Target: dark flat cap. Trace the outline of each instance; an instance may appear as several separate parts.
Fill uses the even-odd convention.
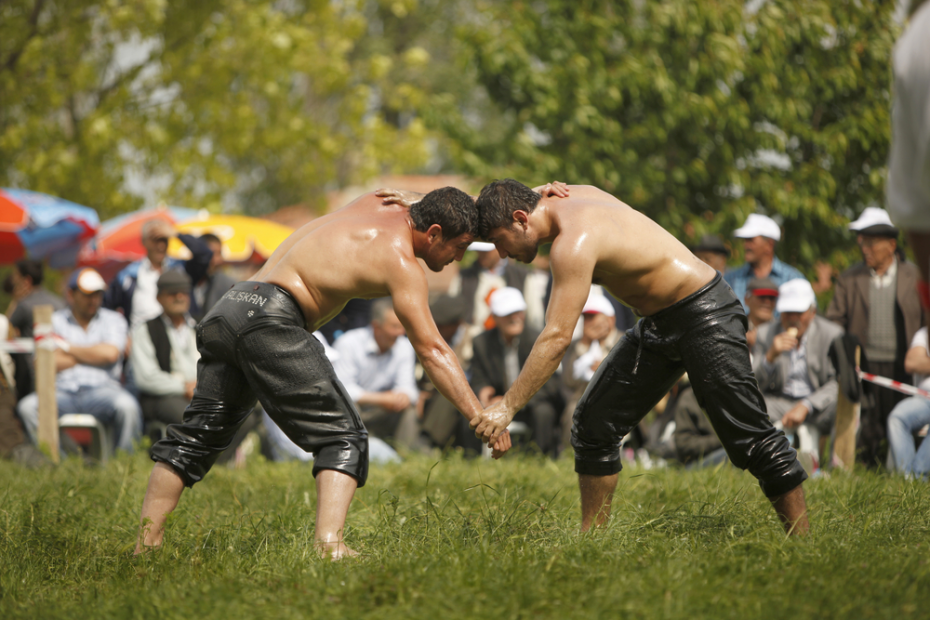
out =
[[[710,234],[706,234],[701,237],[699,242],[693,249],[694,252],[712,252],[722,254],[729,258],[731,254],[731,251],[724,243],[718,235]]]
[[[454,297],[447,295],[442,295],[429,306],[436,325],[447,325],[459,322],[463,319],[465,308],[461,297]]]
[[[185,273],[178,270],[168,270],[161,274],[157,282],[157,293],[170,292],[176,292],[181,291],[189,293],[191,288],[191,278]]]

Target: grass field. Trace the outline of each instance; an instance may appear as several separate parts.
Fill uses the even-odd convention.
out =
[[[806,482],[813,534],[808,540],[787,540],[751,475],[727,467],[706,471],[624,469],[610,527],[590,535],[578,534],[578,493],[570,459],[553,462],[526,456],[495,461],[465,460],[454,454],[442,458],[410,457],[405,463],[376,468],[351,507],[347,539],[364,557],[335,564],[316,558],[312,544],[316,497],[309,467],[253,461],[245,471],[219,467],[184,497],[169,523],[165,548],[147,558],[131,559],[138,513],[151,465],[144,455],[117,458],[101,468],[86,468],[73,459],[55,469],[34,472],[0,461],[0,618],[350,618],[838,618],[926,618],[930,613],[930,491],[926,484],[862,472]]]

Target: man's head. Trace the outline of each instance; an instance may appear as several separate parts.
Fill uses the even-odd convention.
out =
[[[811,285],[807,280],[799,278],[786,282],[779,287],[779,296],[776,305],[776,309],[780,314],[780,318],[782,325],[785,330],[793,328],[797,330],[796,338],[800,339],[806,332],[817,313],[815,294]]]
[[[399,337],[405,335],[405,330],[402,324],[396,315],[393,308],[392,301],[388,298],[383,298],[375,301],[372,306],[372,319],[371,323],[376,343],[381,353],[385,353],[393,347]]]
[[[588,341],[603,340],[614,330],[616,323],[615,310],[612,304],[604,295],[590,294],[582,310],[583,324],[583,338]]]
[[[779,293],[777,284],[769,278],[754,278],[748,282],[745,298],[746,303],[749,309],[749,317],[753,324],[758,326],[772,320],[776,303]]]
[[[722,273],[726,270],[727,261],[731,253],[729,249],[718,235],[708,234],[702,236],[699,242],[692,252],[701,260],[716,270]]]
[[[537,254],[539,239],[527,226],[528,218],[541,199],[541,195],[513,179],[495,180],[483,188],[476,203],[479,211],[479,236],[493,242],[502,256],[511,256],[524,263],[531,263]]]
[[[503,336],[505,341],[509,343],[513,338],[522,334],[525,324],[526,304],[522,294],[518,289],[511,287],[504,287],[493,292],[489,300],[490,311],[494,318],[495,324]]]
[[[743,240],[744,246],[744,254],[746,262],[752,265],[772,259],[775,253],[775,243],[780,240],[781,232],[777,223],[769,217],[758,214],[750,214],[742,227],[734,231],[734,236]]]
[[[445,187],[428,193],[419,202],[412,204],[409,210],[410,216],[416,230],[426,234],[426,246],[420,256],[431,270],[438,272],[449,263],[461,260],[465,250],[477,234],[478,212],[474,201],[464,192],[452,187]]]
[[[464,305],[460,297],[453,297],[449,295],[442,295],[430,304],[430,310],[440,334],[447,343],[451,343],[463,321],[464,315]]]
[[[864,261],[869,268],[884,272],[894,260],[897,245],[898,229],[893,225],[887,212],[883,209],[875,207],[870,207],[865,209],[860,217],[849,225],[849,229],[857,233],[857,242],[862,252]]]
[[[190,308],[191,279],[187,274],[178,270],[168,270],[161,274],[157,281],[157,300],[170,320],[179,321],[187,314]]]
[[[14,297],[18,299],[32,292],[32,289],[40,285],[44,278],[44,267],[41,261],[24,259],[16,262],[15,267],[11,273],[11,277]]]
[[[79,322],[89,322],[97,313],[102,303],[105,286],[105,282],[98,272],[91,268],[82,268],[75,271],[69,279],[67,296],[71,307],[72,313]]]
[[[220,267],[224,264],[224,260],[222,254],[223,243],[219,237],[212,233],[206,233],[200,236],[200,240],[205,242],[211,251],[212,255],[207,273],[211,276],[215,274]]]
[[[167,251],[169,239],[174,236],[174,231],[171,225],[164,220],[160,219],[151,219],[143,224],[141,234],[143,247],[145,248],[149,261],[156,267],[160,268],[167,255]]]

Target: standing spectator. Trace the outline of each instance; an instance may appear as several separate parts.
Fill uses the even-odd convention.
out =
[[[930,312],[930,198],[930,36],[930,4],[922,0],[911,0],[909,11],[910,24],[895,45],[892,61],[894,78],[893,89],[892,134],[887,187],[888,208],[895,223],[906,231],[923,278],[919,284],[924,307]]]
[[[133,328],[131,357],[135,372],[136,383],[140,393],[140,403],[144,420],[172,424],[181,423],[184,412],[192,399],[197,377],[197,363],[200,357],[196,344],[193,319],[189,315],[191,284],[187,274],[173,269],[162,273],[157,282],[157,299],[164,311],[161,315]]]
[[[702,236],[698,244],[694,247],[693,252],[698,258],[721,273],[727,272],[727,261],[731,255],[731,251],[724,243],[718,235],[711,234],[707,234]]]
[[[775,245],[781,238],[781,231],[777,223],[769,217],[758,214],[750,214],[742,227],[734,231],[734,236],[743,239],[744,254],[746,261],[744,265],[729,271],[723,277],[743,304],[744,310],[749,311],[745,299],[748,283],[751,279],[768,277],[779,286],[787,281],[804,277],[797,269],[782,262],[775,255]]]
[[[924,439],[919,450],[915,451],[914,433],[930,423],[930,400],[917,396],[904,399],[898,403],[889,416],[888,427],[888,435],[895,471],[906,475],[926,478],[930,470],[930,440]],[[907,372],[915,374],[915,383],[922,389],[930,391],[930,345],[927,327],[922,327],[916,334],[905,360],[905,367]]]
[[[206,243],[190,235],[177,233],[172,226],[163,220],[155,219],[146,222],[142,228],[142,243],[146,251],[146,257],[130,264],[118,273],[107,290],[104,308],[121,311],[132,328],[160,315],[163,311],[156,299],[158,278],[164,270],[183,269],[190,277],[192,282],[200,282],[208,271],[212,254]],[[182,261],[167,257],[168,241],[175,236],[192,252],[192,259]]]
[[[482,406],[488,407],[500,400],[518,376],[539,334],[525,329],[525,318],[526,304],[521,292],[515,288],[505,287],[494,292],[490,298],[490,311],[494,319],[495,327],[476,336],[473,345],[474,354],[471,367],[471,384]],[[530,426],[532,440],[544,454],[556,456],[558,447],[556,428],[563,405],[558,377],[549,379],[513,419]]]
[[[525,266],[517,264],[511,259],[502,259],[492,243],[474,242],[468,248],[478,253],[474,263],[461,271],[459,275],[450,286],[448,294],[454,296],[461,296],[465,308],[464,321],[478,328],[483,328],[490,312],[487,300],[489,295],[497,289],[512,287],[523,293],[529,271]]]
[[[561,418],[561,439],[563,448],[570,445],[571,427],[575,408],[597,368],[609,352],[624,334],[616,328],[616,319],[614,307],[603,294],[590,293],[582,311],[583,328],[581,336],[572,342],[563,360],[563,383],[568,401]]]
[[[772,321],[778,296],[778,285],[769,278],[753,278],[748,284],[744,302],[748,309],[748,319],[747,342],[751,351],[755,344],[759,327]]]
[[[781,285],[776,309],[780,312],[780,320],[770,322],[759,328],[754,355],[753,370],[765,400],[767,410],[773,423],[798,436],[799,452],[810,456],[815,470],[820,460],[820,437],[829,437],[835,420],[838,391],[836,371],[829,357],[829,350],[834,340],[844,333],[833,323],[817,315],[816,296],[810,283],[804,279],[796,279]]]
[[[198,324],[206,314],[225,293],[237,282],[222,270],[224,263],[222,252],[223,245],[219,237],[211,233],[206,233],[199,238],[210,250],[212,254],[205,276],[199,281],[195,281],[191,294],[190,305],[190,315]]]
[[[8,353],[0,350],[0,457],[33,468],[47,464],[47,460],[44,455],[28,442],[20,421],[17,417],[15,412],[17,399],[15,393],[14,364]],[[0,340],[8,339],[9,335],[9,321],[5,315],[0,315]]]
[[[899,260],[896,254],[898,230],[892,224],[887,212],[870,206],[848,227],[857,233],[857,239],[864,261],[849,268],[839,276],[833,298],[825,315],[859,340],[863,351],[863,366],[872,373],[909,384],[911,379],[905,370],[903,362],[909,345],[922,323],[921,307],[916,292],[919,273],[915,265]],[[881,466],[885,461],[888,415],[903,396],[892,390],[867,384],[863,391],[861,425],[857,443],[858,458],[869,467]]]
[[[11,273],[13,296],[16,301],[16,307],[10,315],[11,337],[33,338],[33,310],[37,305],[51,305],[56,311],[66,307],[64,301],[58,296],[48,291],[42,284],[44,277],[44,266],[39,260],[19,260]],[[21,399],[35,390],[33,360],[33,354],[16,354],[12,356],[15,366],[15,377],[17,397]]]
[[[101,307],[105,283],[99,273],[90,268],[75,270],[70,279],[67,300],[70,307],[53,313],[52,325],[60,347],[55,353],[57,374],[56,389],[59,415],[69,413],[85,413],[93,415],[103,424],[112,428],[116,448],[131,452],[141,430],[141,414],[137,400],[119,384],[122,353],[126,348],[127,334],[127,321],[118,313]],[[18,412],[31,437],[36,440],[38,425],[38,396],[34,393],[19,402]]]
[[[415,375],[416,355],[394,310],[390,298],[376,300],[372,306],[372,320],[369,326],[348,331],[336,340],[334,348],[338,356],[334,364],[336,373],[351,398],[358,406],[363,423],[370,433],[383,439],[392,440],[398,445],[417,450],[424,447],[420,439],[420,430],[415,407],[419,396]]]

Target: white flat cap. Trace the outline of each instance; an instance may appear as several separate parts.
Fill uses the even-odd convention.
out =
[[[749,239],[761,236],[779,241],[781,237],[781,231],[777,223],[769,217],[759,214],[750,214],[742,227],[734,231],[734,236],[738,238]]]
[[[518,289],[511,287],[504,287],[493,292],[490,298],[489,303],[490,311],[494,316],[503,317],[508,316],[516,312],[525,311],[527,307],[523,295]]]
[[[615,316],[615,309],[609,300],[603,294],[590,294],[582,310],[582,314],[590,314],[599,313],[611,317]]]
[[[779,287],[779,296],[776,305],[776,309],[779,313],[792,312],[805,312],[811,308],[816,302],[816,296],[810,283],[805,279],[798,278],[786,282]]]

